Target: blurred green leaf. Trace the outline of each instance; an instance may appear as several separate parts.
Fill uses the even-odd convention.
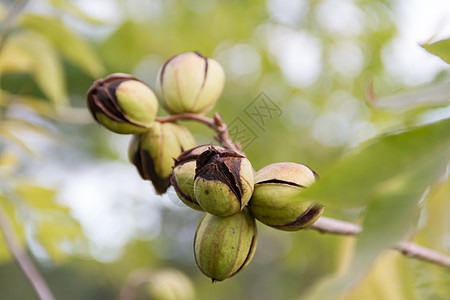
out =
[[[0,106],[3,105],[7,106],[9,104],[13,102],[16,104],[22,105],[34,111],[38,114],[45,117],[50,118],[57,118],[55,107],[50,103],[41,98],[30,96],[13,94],[6,91],[0,89]]]
[[[359,152],[344,159],[337,166],[332,175],[323,178],[324,186],[321,181],[309,195],[317,195],[317,201],[329,204],[343,206],[368,203],[367,211],[362,224],[363,231],[358,237],[352,262],[348,270],[343,274],[332,279],[328,279],[320,283],[313,288],[309,299],[320,299],[329,298],[348,289],[357,283],[367,271],[379,253],[385,249],[393,246],[399,241],[404,239],[415,229],[418,213],[419,201],[429,186],[438,180],[446,170],[450,157],[450,118],[436,123],[418,128],[408,132],[386,137]],[[334,199],[326,199],[321,197],[331,197],[334,188]],[[338,185],[340,185],[343,192],[339,191]],[[326,190],[317,191],[320,187]]]
[[[12,202],[5,198],[4,196],[0,195],[0,208],[4,213],[6,215],[11,226],[11,230],[12,230],[21,245],[25,244],[25,238],[24,229],[17,217],[16,210]],[[0,231],[0,265],[3,263],[12,259],[12,256],[8,247],[4,239],[2,231]]]
[[[18,184],[15,190],[16,194],[27,204],[33,217],[30,221],[33,220],[33,231],[37,240],[44,248],[53,261],[58,261],[66,257],[63,247],[71,243],[82,239],[83,235],[80,224],[71,217],[69,213],[69,208],[57,202],[55,190],[30,183],[23,182]]]
[[[367,205],[375,196],[388,190],[395,191],[399,188],[409,189],[408,183],[404,181],[403,177],[423,169],[427,170],[427,173],[420,174],[426,182],[431,178],[435,178],[434,173],[438,170],[428,170],[426,167],[432,164],[434,156],[442,159],[441,163],[444,169],[450,158],[450,118],[438,122],[401,133],[390,135],[372,140],[370,145],[359,151],[355,150],[350,154],[339,161],[324,174],[319,181],[308,190],[300,194],[299,197],[319,202],[331,207],[353,207]]]
[[[4,73],[8,73],[23,72],[31,73],[33,68],[33,57],[29,52],[28,47],[24,44],[23,40],[20,35],[16,35],[9,38],[6,43],[3,47],[0,53],[0,72]],[[4,97],[1,97],[3,103]]]
[[[0,21],[3,22],[5,18],[6,14],[7,16],[8,9],[4,3],[0,3]],[[3,24],[1,25],[0,26],[2,26],[3,28],[4,24]]]
[[[1,123],[0,128],[0,137],[1,135],[3,141],[11,140],[12,141],[16,144],[20,146],[30,154],[33,155],[37,154],[27,145],[28,144],[24,141],[19,137],[18,137],[10,131],[10,128],[3,126],[5,125]]]
[[[47,210],[57,210],[66,213],[69,211],[67,207],[60,204],[56,201],[56,191],[53,189],[46,188],[38,185],[25,183],[20,183],[16,188],[16,192],[18,196],[24,200],[34,208],[38,209]]]
[[[0,72],[23,72],[30,73],[44,94],[55,104],[62,104],[67,101],[66,89],[65,85],[63,68],[58,55],[55,51],[45,39],[39,35],[31,32],[22,32],[9,37],[0,56]]]
[[[438,251],[446,251],[446,240],[448,232],[448,228],[450,228],[450,200],[450,178],[447,178],[447,180],[431,191],[426,204],[427,215],[425,227],[418,232],[418,241],[433,248]],[[432,218],[428,216],[435,216]]]
[[[0,176],[11,176],[12,172],[17,169],[17,167],[19,163],[19,158],[18,156],[13,149],[7,148],[2,150],[0,154]]]
[[[67,215],[60,214],[62,215],[47,215],[44,219],[39,222],[35,228],[36,232],[36,237],[38,241],[45,249],[52,260],[56,262],[66,258],[70,254],[64,251],[69,245],[83,240],[83,233],[80,224],[72,218]]]
[[[22,16],[20,23],[22,27],[38,32],[50,40],[55,47],[69,60],[75,65],[79,67],[94,78],[101,77],[105,71],[100,59],[90,46],[79,36],[69,29],[59,20],[50,17],[39,15],[27,14]]]
[[[144,56],[151,53],[151,46],[153,42],[151,32],[145,24],[131,21],[126,21],[118,27],[116,31],[107,38],[100,46],[100,51],[109,68],[113,70],[127,73],[131,73]]]
[[[4,141],[10,140],[16,145],[20,146],[30,154],[35,157],[39,155],[38,151],[36,151],[28,144],[26,140],[21,133],[26,132],[33,132],[39,134],[41,138],[45,136],[47,138],[54,138],[54,134],[47,128],[43,126],[31,123],[26,120],[21,119],[5,118],[0,124],[0,135]]]
[[[403,259],[400,254],[392,251],[390,252],[383,253],[375,266],[361,284],[347,293],[338,298],[340,300],[358,300],[362,299],[367,300],[377,300],[381,299],[386,300],[419,300],[414,294],[412,287],[414,286],[405,284],[404,279],[405,275],[401,271],[401,263]]]
[[[46,0],[55,6],[60,8],[65,11],[70,13],[90,23],[95,24],[101,24],[102,22],[87,14],[82,10],[68,1],[62,0]]]
[[[450,64],[450,39],[445,39],[447,40],[443,40],[430,44],[422,44],[421,46],[427,50],[427,51],[440,57],[441,59]]]
[[[427,107],[442,105],[448,105],[450,102],[450,80],[445,82],[439,82],[416,87],[403,91],[401,91],[392,95],[377,97],[370,91],[369,91],[371,95],[369,99],[370,104],[377,108],[401,112],[418,107]]]

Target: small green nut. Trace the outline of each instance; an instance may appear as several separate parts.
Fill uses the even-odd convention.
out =
[[[222,147],[210,145],[203,145],[188,150],[183,152],[175,159],[175,163],[173,167],[172,175],[170,179],[170,183],[174,188],[180,200],[188,206],[199,211],[203,211],[203,210],[198,203],[195,198],[194,189],[194,181],[196,165],[196,160],[199,155],[211,147],[218,149],[223,149]]]
[[[252,215],[259,221],[274,228],[287,231],[296,231],[307,227],[313,224],[323,213],[323,206],[309,201],[305,201],[295,196],[301,191],[315,182],[317,175],[313,170],[302,164],[286,162],[282,163],[275,163],[267,166],[258,171],[255,176],[255,183],[254,192],[250,201],[249,205]]]
[[[214,282],[224,280],[233,276],[243,269],[250,261],[253,257],[257,242],[257,229],[255,220],[246,208],[244,210],[228,217],[219,217],[206,213],[199,222],[194,239],[194,252],[195,260],[200,270]]]
[[[208,57],[203,57],[199,52],[188,52],[175,55],[166,61],[159,72],[156,85],[160,103],[170,114],[177,114],[187,112],[199,114],[207,113],[212,108],[222,92],[225,82],[225,77],[224,70],[218,62]]]
[[[172,122],[156,122],[151,128],[142,134],[135,135],[131,141],[129,148],[129,159],[136,167],[139,173],[144,180],[150,180],[155,188],[157,194],[164,194],[170,185],[170,179],[174,158],[179,156],[182,152],[195,146],[195,141],[192,135],[187,128]]]
[[[153,125],[158,107],[158,102],[155,94],[152,89],[143,82],[128,74],[114,73],[103,79],[96,80],[88,91],[87,100],[89,109],[94,119],[99,123],[111,131],[120,134],[137,134],[145,131]]]
[[[196,298],[194,285],[191,279],[185,274],[177,269],[165,268],[166,269],[149,270],[143,269],[139,269],[133,272],[129,278],[135,278],[137,282],[142,283],[141,280],[148,281],[148,290],[150,299],[159,300],[193,300]]]
[[[232,215],[242,210],[250,199],[253,192],[254,184],[254,177],[252,165],[246,157],[234,151],[225,149],[219,149],[211,147],[198,156],[196,163],[196,167],[194,183],[194,194],[197,202],[203,210],[213,215],[224,217]]]

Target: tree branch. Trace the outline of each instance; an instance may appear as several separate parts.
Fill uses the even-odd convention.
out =
[[[434,250],[409,242],[400,242],[392,248],[400,251],[404,255],[408,257],[418,259],[448,268],[450,268],[450,257]],[[363,230],[359,225],[343,221],[333,219],[325,217],[322,217],[308,228],[313,229],[323,233],[328,233],[342,235],[357,235]]]
[[[156,121],[163,123],[164,122],[170,122],[178,120],[193,120],[204,124],[214,130],[218,134],[214,138],[219,144],[225,148],[235,151],[240,152],[242,147],[237,143],[233,143],[229,135],[227,125],[223,121],[222,117],[216,112],[213,119],[208,118],[203,116],[192,113],[184,113],[173,115],[166,117],[156,117]]]
[[[359,225],[352,223],[325,217],[320,217],[314,224],[309,227],[309,229],[314,229],[322,233],[328,233],[342,235],[356,235],[360,233],[362,229]]]
[[[53,295],[46,282],[24,250],[21,247],[14,234],[7,216],[0,206],[0,228],[3,233],[5,242],[9,248],[15,259],[26,276],[32,285],[37,294],[41,300],[53,300],[55,299]]]

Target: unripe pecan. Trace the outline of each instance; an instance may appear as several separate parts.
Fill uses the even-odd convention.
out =
[[[208,112],[214,105],[223,90],[225,79],[224,71],[218,62],[208,57],[204,57],[197,52],[189,52],[176,55],[167,60],[159,72],[156,85],[160,103],[169,113],[176,114],[186,112],[201,114]]]
[[[173,167],[172,175],[170,181],[180,199],[184,203],[188,206],[194,209],[204,211],[199,205],[195,198],[194,189],[194,182],[196,165],[196,161],[199,155],[211,147],[215,149],[223,149],[222,147],[210,145],[203,145],[185,151],[178,156],[175,160],[175,163]]]
[[[214,281],[220,281],[232,277],[244,268],[251,260],[255,251],[257,242],[257,229],[255,221],[247,209],[227,217],[219,217],[206,213],[199,222],[194,239],[194,254],[196,262],[200,270]]]
[[[218,216],[228,216],[236,213],[242,210],[249,201],[253,191],[254,180],[253,169],[249,160],[244,156],[231,150],[223,149],[216,149],[211,147],[200,155],[196,161],[196,173],[194,183],[194,189],[195,199],[204,210],[209,213]]]
[[[144,83],[131,75],[119,73],[115,73],[110,75],[103,79],[96,80],[89,90],[87,96],[88,107],[92,115],[96,121],[111,131],[121,134],[134,134],[143,132],[153,125],[158,107],[158,102],[152,89]]]
[[[155,122],[154,126],[147,131],[139,135],[134,136],[130,144],[129,151],[129,157],[131,162],[135,165],[143,179],[151,181],[155,188],[157,194],[163,194],[170,185],[170,175],[172,171],[173,162],[173,158],[179,156],[180,153],[195,146],[195,140],[187,128],[172,122]]]
[[[305,228],[313,224],[323,214],[323,207],[318,204],[300,199],[295,197],[299,192],[314,183],[317,176],[315,172],[308,167],[302,164],[287,162],[289,163],[275,163],[267,166],[258,171],[255,176],[255,186],[253,195],[249,203],[250,210],[255,218],[259,221],[267,225],[280,230],[293,231]]]

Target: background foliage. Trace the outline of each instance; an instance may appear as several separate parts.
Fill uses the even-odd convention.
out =
[[[450,50],[449,40],[421,40],[401,49],[400,53],[419,52],[423,59],[409,72],[401,72],[401,62],[396,61],[396,41],[403,36],[400,20],[407,1],[210,1],[206,3],[196,0],[150,1],[39,1],[8,1],[0,3],[0,208],[8,214],[17,236],[36,261],[58,299],[114,299],[133,270],[145,268],[152,274],[151,283],[140,288],[136,299],[160,298],[170,290],[200,299],[292,299],[321,298],[332,295],[340,299],[445,299],[450,297],[450,275],[443,268],[407,259],[387,248],[399,240],[408,239],[450,255],[450,182],[448,178],[450,143],[448,63]],[[196,50],[220,61],[227,73],[226,87],[216,107],[227,123],[247,130],[237,140],[250,142],[244,150],[256,169],[277,161],[293,161],[307,164],[322,175],[322,180],[302,196],[319,200],[327,205],[326,216],[364,224],[365,231],[357,238],[324,235],[311,231],[284,233],[260,226],[259,244],[253,262],[233,279],[213,284],[197,270],[192,253],[192,237],[201,214],[182,206],[171,191],[161,197],[155,195],[149,183],[142,182],[126,155],[129,137],[113,135],[93,122],[85,106],[85,93],[94,80],[113,72],[132,73],[153,87],[158,69],[166,59],[176,53]],[[35,299],[34,293],[0,237],[0,295],[2,299]],[[266,117],[252,115],[261,91],[280,112],[273,115],[259,107]],[[212,131],[200,125],[186,122],[200,144],[212,142]],[[157,271],[169,268],[182,271],[189,279],[177,273]]]

